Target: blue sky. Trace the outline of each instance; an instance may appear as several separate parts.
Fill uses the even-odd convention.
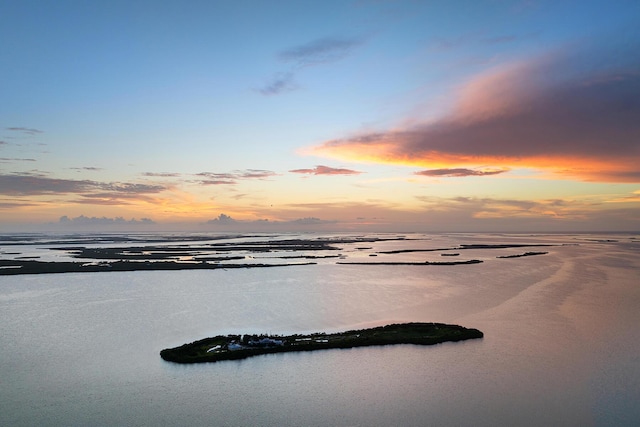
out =
[[[638,230],[640,209],[639,96],[640,62],[638,55],[640,3],[632,1],[353,1],[192,1],[180,2],[158,1],[11,1],[0,3],[0,53],[4,64],[0,73],[0,228],[11,230],[53,223],[63,226],[111,223],[114,218],[151,218],[156,228],[297,227],[302,223],[315,228],[395,230]],[[219,222],[221,213],[233,219]]]

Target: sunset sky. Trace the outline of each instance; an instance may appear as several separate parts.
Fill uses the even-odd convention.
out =
[[[7,0],[0,3],[0,230],[239,230],[499,231],[510,232],[580,231],[639,231],[640,223],[640,1],[536,1],[325,0],[321,1],[47,1]]]

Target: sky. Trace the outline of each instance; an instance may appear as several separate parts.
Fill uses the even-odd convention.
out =
[[[0,11],[0,231],[47,230],[96,230],[293,231],[483,232],[640,231],[640,1],[445,0],[201,1],[57,1],[3,0]]]

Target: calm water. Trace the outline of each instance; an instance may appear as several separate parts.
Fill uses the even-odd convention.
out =
[[[317,265],[266,269],[5,276],[0,279],[0,425],[171,425],[272,426],[575,425],[640,425],[640,244],[628,236],[616,236],[617,242],[595,242],[588,236],[457,236],[435,236],[427,245],[535,241],[573,244],[546,248],[548,255],[497,260],[495,256],[524,250],[469,251],[463,256],[486,260],[483,264],[452,266],[372,266],[336,265],[334,259]],[[485,339],[431,347],[397,346],[272,355],[231,362],[185,366],[162,362],[159,350],[216,334],[255,332],[287,333],[342,330],[401,321],[433,321],[455,323],[483,330]],[[374,250],[416,246],[408,242],[379,242]],[[434,255],[417,253],[406,256],[423,260]]]

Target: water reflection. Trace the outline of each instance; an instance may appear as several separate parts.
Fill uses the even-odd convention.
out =
[[[368,425],[634,425],[640,418],[640,402],[639,323],[640,290],[636,284],[640,263],[637,251],[624,245],[592,243],[554,248],[549,255],[473,265],[441,268],[407,266],[383,267],[326,264],[282,269],[82,274],[0,277],[0,378],[1,425],[122,425]],[[484,340],[427,347],[400,346],[271,355],[241,361],[192,366],[171,365],[160,360],[158,350],[211,335],[239,332],[264,333],[329,332],[386,323],[394,321],[440,321],[475,327],[485,332]]]

